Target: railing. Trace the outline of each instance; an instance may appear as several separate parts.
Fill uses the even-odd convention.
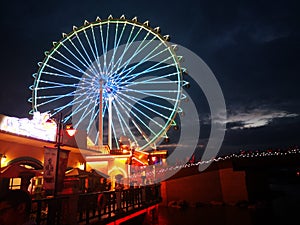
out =
[[[125,216],[158,203],[161,202],[160,184],[156,184],[137,188],[131,188],[118,191],[110,191],[82,194],[75,194],[46,199],[37,200],[33,200],[32,217],[38,225],[53,225],[76,224],[105,224],[109,222]]]

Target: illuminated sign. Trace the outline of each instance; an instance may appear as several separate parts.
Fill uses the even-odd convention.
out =
[[[56,140],[56,136],[57,126],[55,122],[51,120],[49,120],[51,116],[47,113],[34,112],[33,118],[31,120],[27,118],[21,118],[11,117],[3,115],[0,115],[0,130],[1,130],[13,133],[20,135],[26,136],[43,140],[50,141],[54,141]]]

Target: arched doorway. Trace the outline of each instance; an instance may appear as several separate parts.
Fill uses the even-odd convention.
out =
[[[43,170],[43,163],[40,161],[34,158],[30,157],[18,157],[20,158],[16,158],[8,162],[7,165],[17,164],[24,165],[34,168],[36,170]]]
[[[115,166],[113,167],[108,171],[108,175],[110,176],[112,187],[112,189],[114,189],[116,184],[116,176],[122,175],[123,178],[127,178],[127,173],[124,169],[120,167]]]
[[[21,189],[26,190],[33,194],[36,188],[41,189],[42,187],[43,178],[42,175],[43,165],[40,161],[30,157],[20,157],[9,161],[5,167],[1,168],[0,181],[0,191],[4,191],[10,189]]]

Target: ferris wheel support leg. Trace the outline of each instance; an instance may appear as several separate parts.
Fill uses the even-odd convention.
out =
[[[112,97],[109,97],[109,101],[108,114],[108,145],[111,150],[112,146]]]
[[[103,145],[103,81],[104,80],[100,79],[100,83],[99,96],[99,125],[98,129],[99,133],[97,134],[99,135],[98,138],[98,144],[100,152]]]

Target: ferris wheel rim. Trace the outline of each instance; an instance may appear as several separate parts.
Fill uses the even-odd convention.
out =
[[[102,20],[101,21],[89,22],[82,26],[78,28],[74,27],[73,31],[67,34],[64,34],[62,39],[58,42],[53,44],[53,46],[50,51],[45,54],[46,56],[40,65],[39,69],[35,76],[35,79],[33,87],[32,102],[32,107],[33,111],[38,111],[39,107],[37,105],[38,97],[38,93],[37,88],[39,84],[42,73],[45,67],[50,59],[66,41],[71,39],[79,33],[84,32],[89,29],[95,26],[102,26],[106,24],[120,24],[127,25],[136,26],[149,32],[154,36],[158,38],[161,43],[163,43],[166,48],[169,52],[176,65],[177,72],[179,81],[178,85],[178,89],[181,89],[182,85],[182,73],[180,65],[179,60],[174,50],[167,40],[161,34],[150,27],[146,24],[131,20],[114,18]],[[181,90],[179,90],[177,95],[178,95],[175,105],[171,114],[163,129],[159,132],[157,136],[160,137],[165,134],[168,129],[172,126],[172,122],[175,118],[180,104],[180,100]],[[158,139],[152,139],[149,143],[149,145],[154,143]]]

